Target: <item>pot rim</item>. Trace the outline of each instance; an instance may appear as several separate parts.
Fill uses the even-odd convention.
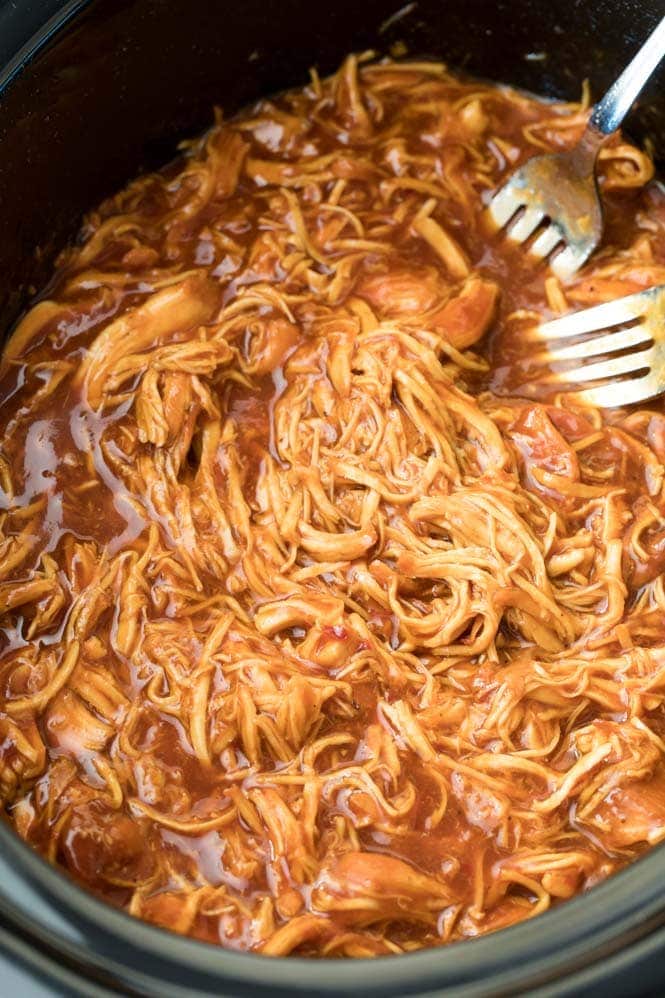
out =
[[[361,960],[293,957],[275,958],[231,950],[170,932],[130,916],[94,896],[24,843],[8,825],[0,822],[0,856],[19,877],[39,890],[83,935],[83,947],[77,932],[72,939],[55,940],[73,958],[113,973],[132,969],[175,983],[180,978],[200,988],[222,979],[242,985],[324,995],[350,993],[361,987],[364,995],[403,994],[453,988],[456,995],[501,995],[542,985],[594,964],[645,938],[665,923],[665,900],[661,886],[665,869],[665,849],[658,847],[587,892],[527,921],[478,938],[406,954]],[[52,929],[38,915],[37,930],[52,936]],[[4,895],[2,907],[11,913],[12,896]]]
[[[186,994],[207,993],[211,987],[218,996],[220,980],[252,992],[299,993],[326,995],[361,992],[365,995],[419,994],[453,988],[459,997],[511,994],[559,980],[564,976],[594,965],[652,934],[665,923],[665,898],[661,885],[665,879],[665,844],[658,846],[593,889],[529,920],[481,937],[401,955],[352,960],[295,957],[275,958],[232,950],[179,935],[146,923],[98,899],[28,846],[5,822],[0,821],[0,870],[5,863],[19,879],[37,889],[77,930],[65,939],[40,913],[20,911],[20,900],[0,884],[0,912],[33,942],[42,943],[79,967],[92,967],[112,981],[125,978],[136,987],[142,976],[146,985],[164,983],[168,993]],[[0,58],[8,58],[0,73],[0,97],[20,74],[91,5],[92,0],[69,0],[64,4],[45,0],[41,9],[48,18],[14,54],[0,50]]]

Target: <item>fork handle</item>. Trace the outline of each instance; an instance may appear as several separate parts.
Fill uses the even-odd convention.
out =
[[[623,72],[593,109],[589,123],[591,127],[605,135],[612,133],[620,126],[635,100],[665,54],[665,17],[664,17]]]

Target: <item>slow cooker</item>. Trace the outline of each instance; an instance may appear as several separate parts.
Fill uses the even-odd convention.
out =
[[[49,272],[55,254],[75,235],[82,213],[138,173],[169,160],[179,140],[209,125],[215,103],[230,113],[259,96],[302,82],[312,64],[322,73],[332,71],[349,50],[387,52],[398,41],[413,54],[435,56],[474,75],[565,98],[578,98],[583,78],[588,77],[594,94],[601,94],[665,11],[664,0],[425,0],[401,5],[403,0],[333,0],[315,7],[304,0],[248,0],[235,4],[215,0],[0,0],[0,332],[5,335]],[[24,845],[0,821],[0,994],[23,996],[79,995],[220,996],[364,995],[370,998],[409,995],[644,995],[665,993],[665,845],[591,891],[537,918],[474,941],[405,956],[354,961],[274,959],[228,951],[180,937],[139,922],[93,898]],[[665,160],[665,72],[660,70],[627,123],[627,131]]]

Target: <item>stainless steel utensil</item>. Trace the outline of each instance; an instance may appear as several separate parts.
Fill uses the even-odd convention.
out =
[[[618,407],[645,401],[665,392],[665,285],[660,285],[622,298],[570,314],[538,326],[527,335],[533,340],[546,342],[546,348],[529,358],[537,365],[544,364],[553,369],[540,379],[538,383],[568,385],[590,385],[578,391],[580,400],[604,408]]]
[[[521,244],[540,229],[529,251],[540,259],[550,257],[551,268],[561,279],[570,276],[586,261],[601,240],[603,224],[602,211],[595,178],[595,166],[599,149],[608,136],[619,127],[634,101],[665,54],[665,19],[664,17],[636,55],[599,103],[593,109],[586,129],[579,143],[569,152],[536,156],[514,172],[506,184],[497,192],[490,205],[490,215],[499,229],[508,226],[509,237]],[[518,211],[520,216],[509,225]]]

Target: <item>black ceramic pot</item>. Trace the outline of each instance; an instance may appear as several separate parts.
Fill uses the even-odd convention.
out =
[[[476,75],[563,97],[576,98],[586,76],[598,95],[665,11],[665,0],[423,0],[409,4],[394,18],[402,0],[329,0],[316,6],[306,0],[63,0],[0,0],[0,333],[4,334],[48,275],[54,254],[75,234],[82,213],[139,172],[171,158],[178,140],[208,126],[214,103],[229,113],[260,95],[304,82],[310,64],[331,72],[349,50],[387,50],[394,41],[405,41],[411,52],[437,56]],[[44,984],[38,993],[77,995],[222,996],[362,995],[371,998],[410,995],[641,995],[665,993],[665,845],[589,893],[540,917],[478,940],[410,955],[366,961],[314,961],[295,958],[273,959],[234,953],[172,935],[136,921],[94,899],[25,846],[0,822],[0,977],[0,995],[26,996],[30,985],[7,985],[17,967]],[[660,72],[626,127],[637,140],[648,138],[665,161],[665,74]]]

